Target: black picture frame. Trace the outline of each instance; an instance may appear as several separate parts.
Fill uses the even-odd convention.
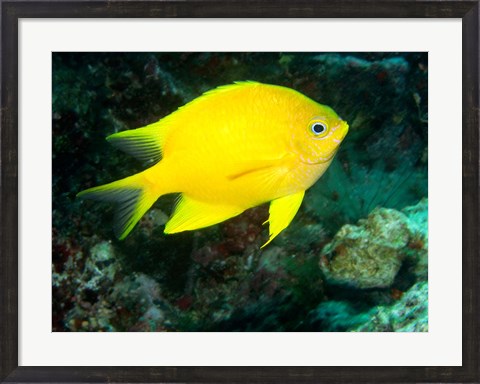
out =
[[[339,0],[335,1],[293,0],[270,1],[266,0],[232,1],[211,0],[159,1],[1,1],[1,116],[0,251],[0,379],[5,383],[28,382],[268,382],[324,382],[328,383],[401,382],[480,382],[479,330],[480,302],[478,277],[480,272],[478,240],[479,236],[478,174],[479,154],[479,0],[459,1],[414,1]],[[18,366],[18,101],[18,20],[22,18],[166,18],[173,17],[196,18],[204,17],[215,18],[452,18],[462,18],[463,100],[463,219],[463,262],[463,365],[459,367],[217,367],[40,367]]]

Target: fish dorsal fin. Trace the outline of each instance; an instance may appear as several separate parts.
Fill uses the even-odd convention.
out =
[[[203,94],[184,105],[180,107],[173,113],[166,118],[174,117],[175,113],[185,109],[205,102],[215,96],[228,93],[232,91],[244,90],[250,87],[254,87],[262,84],[258,82],[252,81],[237,81],[232,84],[223,85],[207,91],[203,93]]]
[[[305,191],[301,191],[294,194],[288,195],[274,200],[270,203],[268,224],[269,222],[269,240],[261,247],[263,248],[268,244],[284,229],[290,224],[298,210],[304,197]]]
[[[159,121],[141,128],[123,131],[108,136],[107,139],[110,143],[119,149],[133,156],[142,161],[149,161],[158,162],[162,156],[162,150],[168,131],[166,124],[163,124],[163,119]]]
[[[164,232],[168,234],[180,232],[188,230],[193,230],[213,225],[222,222],[243,212],[243,209],[237,207],[229,206],[207,203],[196,200],[184,195],[182,195],[175,208],[173,215],[167,223]]]
[[[223,93],[231,91],[254,86],[261,85],[261,83],[254,81],[247,80],[245,81],[236,81],[232,84],[225,85],[219,86],[215,88],[204,93],[202,96],[207,96],[215,94]]]

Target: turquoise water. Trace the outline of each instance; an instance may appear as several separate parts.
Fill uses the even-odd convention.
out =
[[[53,331],[426,331],[428,327],[427,311],[428,245],[427,223],[428,105],[428,55],[424,53],[53,53],[52,111],[53,141],[53,304]],[[264,249],[259,249],[268,237],[267,228],[261,224],[268,218],[268,206],[257,207],[221,224],[195,231],[166,236],[162,231],[175,203],[176,195],[162,196],[124,241],[118,241],[113,234],[114,205],[75,199],[79,191],[139,172],[146,165],[109,145],[105,137],[115,132],[140,127],[156,121],[210,89],[239,80],[252,80],[291,87],[319,102],[330,106],[350,124],[350,131],[326,174],[306,194],[303,203],[292,224]]]

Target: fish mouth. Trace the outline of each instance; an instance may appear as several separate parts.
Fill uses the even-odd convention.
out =
[[[349,126],[347,122],[343,120],[341,120],[339,124],[335,129],[335,131],[339,130],[338,136],[334,140],[339,143],[341,143],[347,134],[349,130]]]

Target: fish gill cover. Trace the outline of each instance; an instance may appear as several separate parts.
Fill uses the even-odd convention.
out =
[[[428,209],[427,190],[428,134],[427,96],[428,55],[424,53],[53,53],[53,216],[52,273],[53,277],[52,330],[59,331],[428,331],[427,257],[428,249],[427,214]],[[170,194],[156,201],[125,240],[118,241],[112,232],[115,205],[75,199],[77,192],[138,173],[152,165],[117,150],[105,140],[105,136],[154,123],[214,87],[247,80],[291,88],[332,109],[351,126],[327,172],[305,194],[304,200],[291,224],[264,248],[260,248],[268,239],[268,229],[262,225],[268,218],[268,204],[248,209],[244,213],[213,226],[171,235],[163,233],[178,196]]]

